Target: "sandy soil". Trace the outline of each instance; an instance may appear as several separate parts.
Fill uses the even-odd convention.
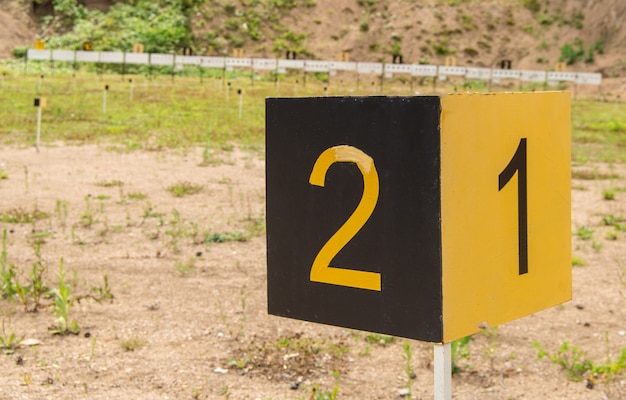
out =
[[[22,345],[12,354],[0,356],[0,399],[190,399],[309,399],[338,387],[338,399],[394,399],[407,384],[403,345],[412,345],[413,398],[433,399],[432,345],[396,338],[385,344],[379,336],[266,315],[265,236],[261,233],[241,242],[205,243],[204,236],[230,238],[264,223],[264,163],[262,156],[233,150],[214,156],[211,166],[200,166],[202,149],[183,152],[142,152],[120,153],[93,146],[71,147],[60,145],[36,151],[32,148],[0,148],[0,165],[9,176],[0,182],[0,212],[42,210],[51,216],[36,223],[0,224],[7,232],[8,262],[18,267],[20,281],[25,282],[36,258],[34,240],[42,237],[41,257],[47,268],[45,284],[55,288],[61,256],[73,295],[83,300],[72,305],[69,316],[81,327],[79,335],[51,335],[48,329],[54,322],[54,308],[46,298],[37,312],[26,311],[19,302],[0,299],[0,317],[4,323],[4,339],[11,333],[41,342],[33,346]],[[585,261],[585,266],[573,268],[574,299],[570,302],[474,336],[469,345],[470,357],[459,362],[462,372],[453,376],[454,399],[626,399],[626,376],[620,376],[589,389],[587,381],[570,382],[562,368],[538,356],[534,341],[553,353],[567,340],[587,353],[588,358],[601,365],[615,359],[626,344],[626,232],[617,232],[617,240],[608,240],[601,219],[609,214],[625,217],[626,193],[618,190],[614,201],[603,200],[602,190],[626,187],[623,178],[574,180],[572,231],[584,225],[594,231],[593,240],[582,240],[572,235],[574,254]],[[201,193],[175,198],[166,188],[183,180],[203,186]],[[97,296],[106,274],[114,299],[97,302],[85,295]],[[586,165],[573,168],[597,175],[610,170],[607,165]],[[625,176],[626,168],[613,165],[612,172]]]

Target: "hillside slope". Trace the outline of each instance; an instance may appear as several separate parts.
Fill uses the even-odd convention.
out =
[[[205,49],[216,47],[222,54],[229,54],[228,39],[232,38],[250,55],[270,57],[289,48],[310,57],[322,59],[337,59],[340,53],[349,52],[351,60],[391,62],[394,54],[403,56],[404,62],[442,64],[447,56],[456,57],[458,65],[495,66],[503,59],[512,59],[513,68],[549,69],[560,59],[562,46],[570,44],[575,51],[582,49],[583,54],[571,67],[575,70],[603,71],[613,75],[621,73],[621,58],[626,45],[626,2],[618,0],[559,0],[535,2],[540,8],[534,12],[525,5],[534,2],[521,0],[456,1],[452,0],[310,0],[276,9],[280,16],[277,21],[270,21],[264,26],[262,18],[258,29],[261,40],[254,40],[250,26],[257,16],[272,15],[257,2],[248,0],[213,2],[204,6],[201,12],[196,14],[192,25],[197,43]],[[590,48],[594,62],[584,62],[585,55],[590,58]]]

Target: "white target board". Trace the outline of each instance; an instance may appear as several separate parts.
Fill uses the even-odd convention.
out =
[[[44,50],[28,49],[27,52],[27,59],[30,60],[43,60],[47,61],[50,60],[51,54],[50,50]]]
[[[73,62],[75,59],[75,53],[74,51],[66,50],[52,50],[52,58],[54,61],[58,61]]]
[[[356,71],[356,62],[334,61],[330,61],[329,64],[330,71]]]
[[[282,70],[289,69],[304,69],[304,60],[295,60],[279,59],[278,62],[278,68]]]
[[[156,54],[152,53],[151,55],[150,53],[150,64],[153,65],[168,65],[170,66],[174,64],[174,55],[168,54]]]
[[[411,72],[413,76],[430,77],[438,76],[437,75],[437,66],[435,65],[423,65],[417,64],[412,66],[412,72]]]
[[[438,70],[439,75],[442,76],[465,76],[466,72],[467,69],[465,67],[449,66],[440,66]]]
[[[527,82],[536,82],[541,83],[546,81],[546,79],[547,75],[545,71],[527,70],[520,70],[520,80]]]
[[[551,81],[572,81],[570,82],[576,81],[577,73],[573,72],[561,72],[552,71],[548,72],[548,80]]]
[[[201,60],[201,56],[186,56],[182,55],[184,56],[176,56],[176,63],[180,65],[196,65],[196,66],[200,65]]]
[[[358,62],[360,63],[357,63],[357,73],[362,74],[374,74],[381,75],[383,72],[383,64],[379,63],[362,62]]]
[[[305,68],[304,66],[305,71],[310,72],[329,72],[330,68],[330,63],[325,61],[305,61]]]
[[[578,73],[575,82],[579,84],[601,85],[602,81],[602,74],[600,73]]]
[[[517,70],[503,69],[493,69],[492,72],[492,77],[494,80],[507,79],[519,79],[521,76],[521,71]]]
[[[277,60],[275,59],[253,59],[252,66],[253,70],[275,70],[277,67]]]
[[[100,52],[84,51],[76,51],[76,61],[79,62],[99,62],[100,60]]]
[[[147,53],[125,53],[125,63],[130,64],[141,64],[145,65],[149,64],[149,54]]]
[[[201,58],[201,63],[200,65],[205,68],[217,68],[221,69],[225,67],[225,58],[223,57],[209,57],[205,56]]]
[[[100,52],[100,62],[107,63],[124,63],[124,53],[120,52],[114,52],[102,51],[104,52]]]
[[[398,74],[396,73],[405,74],[410,74],[412,71],[412,66],[409,64],[384,64],[384,71],[385,77],[389,78],[393,77],[393,74]]]
[[[249,58],[226,58],[225,60],[225,64],[227,68],[240,67],[251,67],[252,65],[252,60]]]
[[[465,77],[469,79],[488,80],[492,79],[491,78],[491,69],[487,68],[469,67],[468,67],[466,72]]]

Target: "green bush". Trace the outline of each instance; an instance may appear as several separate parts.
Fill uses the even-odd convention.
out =
[[[23,47],[15,47],[12,52],[14,57],[18,59],[25,59],[27,54],[27,48]]]

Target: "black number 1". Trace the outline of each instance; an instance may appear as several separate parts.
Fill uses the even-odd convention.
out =
[[[518,227],[519,263],[519,275],[528,273],[528,254],[527,199],[527,139],[521,137],[517,150],[505,168],[499,175],[499,191],[503,189],[512,178],[517,171],[518,176]]]

